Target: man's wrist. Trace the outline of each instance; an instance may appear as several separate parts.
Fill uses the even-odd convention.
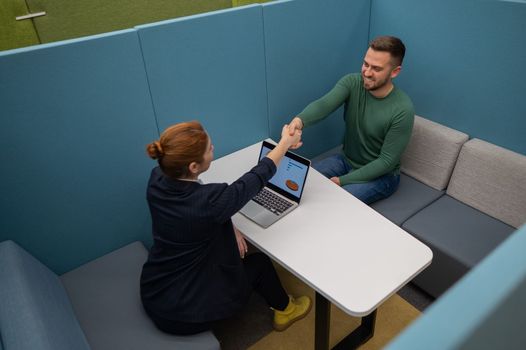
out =
[[[304,125],[304,123],[302,119],[298,116],[294,117],[297,118],[299,121],[301,125],[301,129],[303,129]]]

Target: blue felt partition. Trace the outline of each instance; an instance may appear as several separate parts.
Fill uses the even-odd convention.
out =
[[[137,27],[139,34],[156,115],[161,131],[172,124],[182,121],[196,119],[202,122],[211,136],[215,146],[215,156],[219,157],[254,143],[269,136],[267,114],[263,36],[262,10],[260,4],[244,7],[214,12]]]
[[[323,1],[297,1],[271,2],[263,5],[269,110],[269,121],[272,138],[278,138],[283,124],[287,123],[309,103],[322,96],[331,89],[342,76],[351,72],[359,72],[368,43],[370,0],[327,0]],[[305,130],[303,135],[304,145],[298,152],[311,157],[317,155],[341,143],[343,135],[342,107],[326,120]]]
[[[526,225],[515,232],[425,311],[423,315],[413,323],[387,346],[387,350],[413,350],[428,349],[432,350],[455,349],[523,349],[526,342],[526,334],[524,330],[524,312],[526,308],[526,249]]]
[[[525,37],[526,1],[470,0],[435,0],[431,1],[409,0],[374,0],[371,12],[371,36],[383,33],[391,33],[403,38],[407,46],[407,52],[403,70],[397,80],[407,93],[412,97],[417,113],[440,123],[522,154],[526,154],[525,132],[526,128],[524,88],[525,73],[521,67],[526,61],[526,42]]]
[[[137,34],[134,29],[110,34],[0,53],[0,104],[2,111],[2,124],[0,128],[0,162],[2,169],[0,176],[0,241],[11,238],[59,274],[134,240],[141,239],[146,242],[151,235],[150,222],[145,196],[145,188],[150,169],[155,164],[145,156],[145,145],[158,136]]]

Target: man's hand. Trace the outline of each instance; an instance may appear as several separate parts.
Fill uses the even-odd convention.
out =
[[[288,126],[289,133],[292,137],[297,130],[300,131],[303,129],[303,124],[302,120],[298,117],[294,117],[293,119]],[[291,146],[290,149],[296,149],[302,146],[303,142],[300,140],[299,142]]]
[[[241,232],[234,226],[234,230],[239,251],[241,259],[242,258],[243,259],[248,251],[247,243],[246,242]]]
[[[340,182],[339,177],[333,177],[331,178],[330,179],[330,180],[339,186],[341,186]]]

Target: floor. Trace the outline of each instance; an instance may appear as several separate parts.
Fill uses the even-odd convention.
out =
[[[252,293],[251,297],[248,304],[241,313],[230,319],[217,324],[214,328],[214,332],[216,336],[220,341],[222,350],[245,350],[258,344],[272,332],[272,313],[266,304],[263,298],[256,293]],[[405,286],[396,294],[420,312],[424,312],[425,309],[434,302],[434,298],[429,295],[418,287],[410,283]],[[303,295],[300,289],[305,285],[296,278],[292,277],[285,277],[291,274],[284,272],[283,268],[277,265],[276,268],[284,285],[292,294]],[[286,346],[283,342],[289,338],[277,342],[282,344],[278,347],[271,346],[271,348],[278,348],[282,349],[295,348]],[[288,332],[286,335],[291,339],[289,342],[293,343],[299,340],[294,338],[294,332]],[[396,312],[400,316],[393,318],[398,320],[405,310],[396,308]],[[387,331],[385,323],[382,327],[383,332],[377,332],[377,338]],[[383,310],[381,317],[393,312],[388,310]],[[389,323],[397,323],[394,320],[390,314],[389,319]],[[374,344],[369,344],[371,349],[376,349]],[[394,336],[390,335],[390,339]]]
[[[433,303],[435,299],[417,286],[411,283],[409,283],[400,290],[398,291],[398,295],[400,296],[409,303],[421,312],[423,312],[427,307]]]

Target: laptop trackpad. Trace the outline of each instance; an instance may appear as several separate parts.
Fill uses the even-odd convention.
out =
[[[265,212],[267,210],[253,201],[251,199],[240,211],[245,215],[249,217],[254,217],[261,213]]]
[[[244,215],[257,223],[261,226],[266,228],[279,219],[279,216],[274,214],[260,205],[256,203],[252,200],[251,200],[239,211]]]

